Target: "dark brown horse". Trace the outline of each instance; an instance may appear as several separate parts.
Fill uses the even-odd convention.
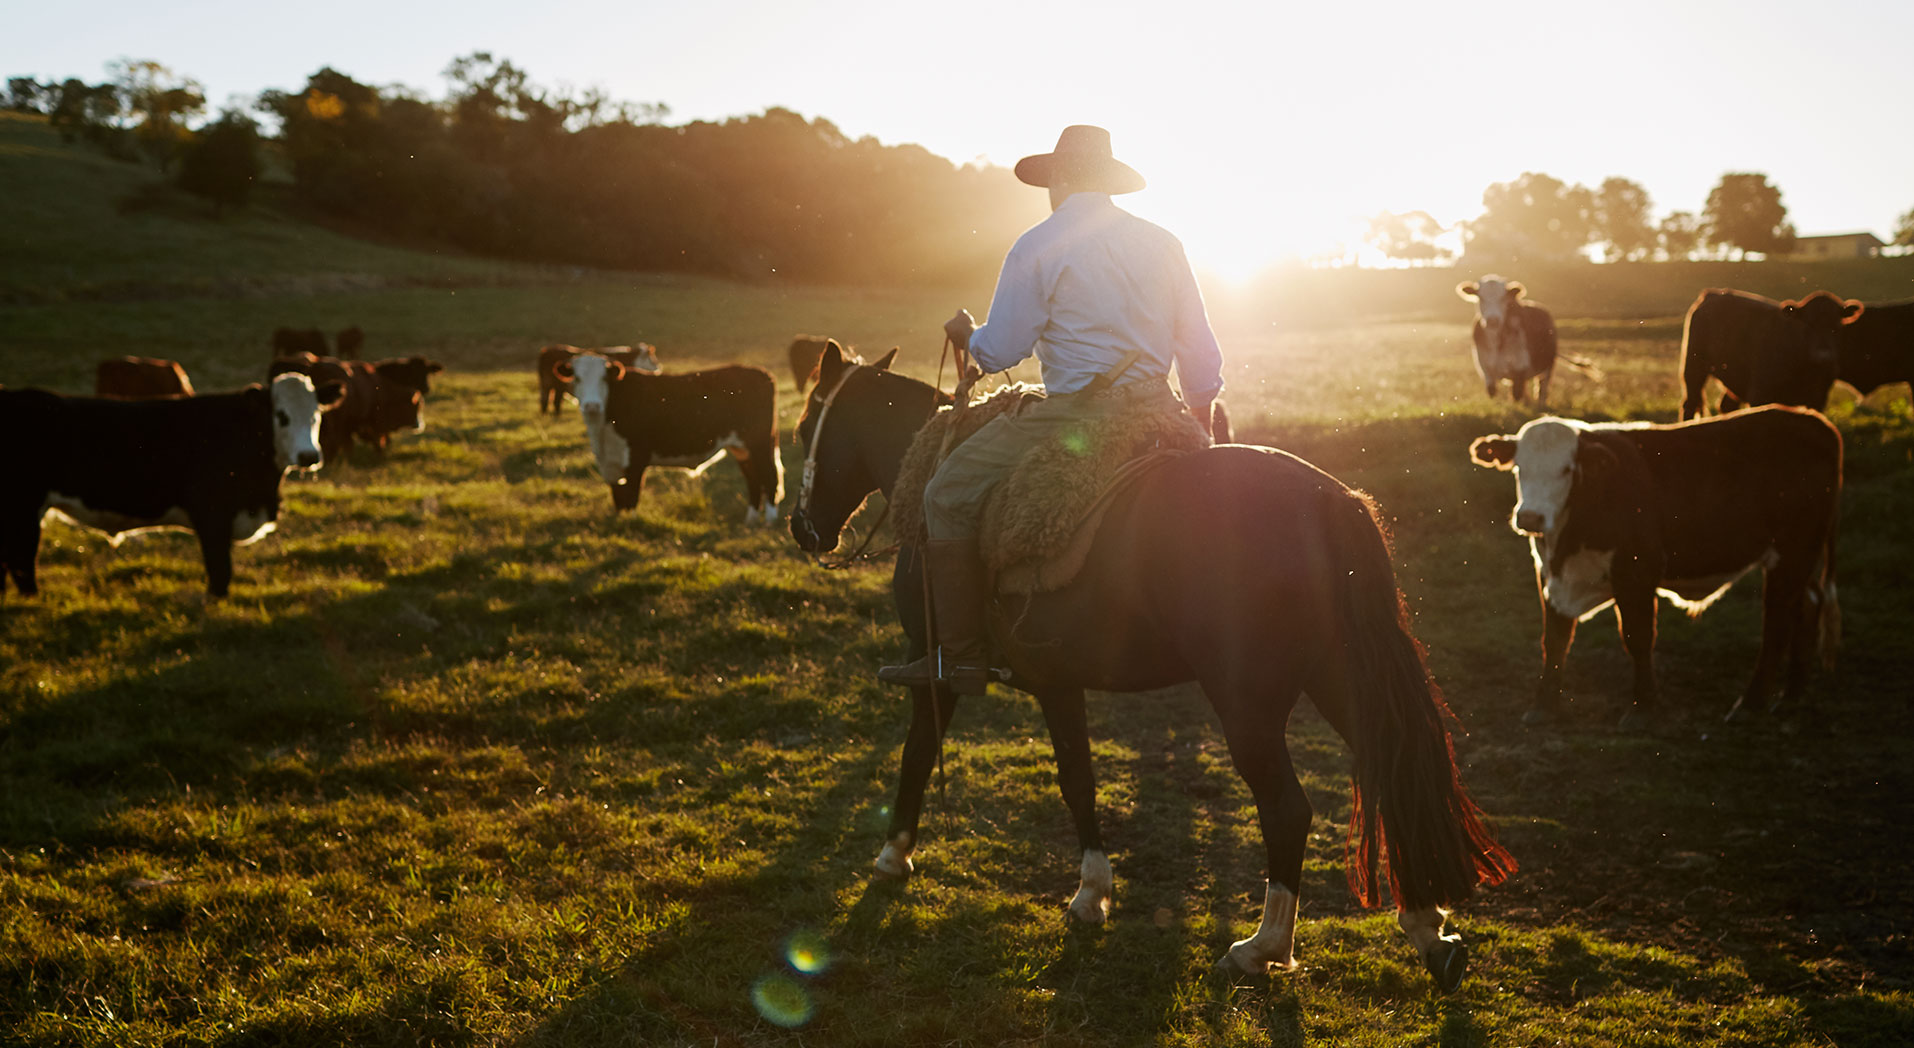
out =
[[[1304,691],[1357,756],[1349,883],[1366,906],[1378,903],[1377,858],[1384,855],[1399,922],[1443,991],[1455,987],[1467,966],[1459,935],[1444,933],[1445,909],[1513,871],[1516,863],[1493,840],[1460,783],[1439,697],[1411,633],[1386,546],[1369,499],[1296,457],[1268,449],[1229,444],[1179,458],[1151,472],[1109,511],[1081,576],[1062,591],[996,601],[992,636],[1016,673],[1013,684],[1037,697],[1052,736],[1061,790],[1074,818],[1082,851],[1080,889],[1068,908],[1077,919],[1100,923],[1108,913],[1113,879],[1097,825],[1084,690],[1140,691],[1198,681],[1220,719],[1233,761],[1254,794],[1269,861],[1266,906],[1258,932],[1232,946],[1217,966],[1231,975],[1291,967],[1300,873],[1312,812],[1287,752],[1285,730],[1291,711]],[[950,397],[921,382],[827,352],[798,431],[808,448],[806,481],[790,523],[797,544],[811,553],[835,549],[844,522],[874,489],[890,495],[905,449],[930,413]],[[926,783],[956,702],[948,691],[918,688],[887,841],[876,863],[881,875],[908,876]],[[892,587],[914,658],[927,650],[919,558],[908,544],[898,556]]]

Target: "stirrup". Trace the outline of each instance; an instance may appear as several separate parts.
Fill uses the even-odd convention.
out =
[[[954,693],[966,695],[982,695],[990,683],[1008,683],[1012,672],[1006,667],[983,665],[954,665],[946,663],[940,646],[909,664],[881,666],[876,674],[881,682],[913,687],[930,687],[940,683],[948,685]]]

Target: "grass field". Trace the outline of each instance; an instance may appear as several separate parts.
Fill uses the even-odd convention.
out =
[[[1585,625],[1568,668],[1569,722],[1544,733],[1519,723],[1540,660],[1527,548],[1506,528],[1513,483],[1466,462],[1470,438],[1516,428],[1527,414],[1483,397],[1466,356],[1468,307],[1449,292],[1457,273],[1343,274],[1309,309],[1255,289],[1211,294],[1240,437],[1293,449],[1377,496],[1393,528],[1400,576],[1434,669],[1468,732],[1456,740],[1467,780],[1523,870],[1458,913],[1476,965],[1458,994],[1437,998],[1390,915],[1356,909],[1340,879],[1350,757],[1311,710],[1297,713],[1291,742],[1317,815],[1305,877],[1297,973],[1239,989],[1211,982],[1207,967],[1259,917],[1263,860],[1252,807],[1200,695],[1111,696],[1092,703],[1100,803],[1117,873],[1116,910],[1101,930],[1065,924],[1077,864],[1041,718],[1029,697],[1002,691],[960,707],[909,885],[872,881],[908,710],[870,671],[901,651],[883,565],[827,573],[799,556],[783,531],[744,529],[742,480],[725,464],[701,479],[655,473],[638,514],[614,518],[574,415],[538,417],[530,361],[541,343],[655,342],[668,369],[736,360],[773,368],[794,331],[829,333],[873,351],[901,344],[904,371],[933,373],[940,321],[960,304],[982,312],[989,285],[917,291],[794,288],[522,267],[367,247],[259,211],[227,226],[154,210],[121,216],[93,189],[70,194],[71,221],[33,226],[58,270],[13,257],[0,285],[0,383],[85,391],[98,357],[130,352],[178,358],[208,391],[260,378],[274,326],[364,327],[370,354],[441,358],[425,432],[287,484],[279,531],[238,554],[232,598],[208,604],[191,536],[155,535],[110,548],[94,534],[48,525],[38,599],[0,598],[0,1045],[1003,1045],[1900,1045],[1914,1042],[1910,643],[1914,428],[1905,388],[1832,405],[1849,450],[1841,554],[1846,640],[1839,671],[1816,679],[1816,712],[1728,730],[1718,722],[1752,667],[1759,587],[1746,581],[1700,620],[1664,610],[1659,663],[1670,714],[1648,734],[1612,732],[1629,669],[1607,619]],[[1580,270],[1607,298],[1520,274],[1560,309],[1565,349],[1601,364],[1602,381],[1558,373],[1556,409],[1590,417],[1671,417],[1680,310],[1701,286],[1791,278],[1695,265]],[[30,127],[0,122],[0,188],[53,197],[46,172],[95,163]],[[1910,272],[1899,259],[1828,285],[1861,298],[1901,297]],[[124,226],[145,248],[90,253]],[[783,421],[794,421],[800,399],[781,375]]]

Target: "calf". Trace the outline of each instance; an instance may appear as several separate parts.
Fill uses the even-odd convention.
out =
[[[628,367],[655,373],[660,370],[654,346],[641,342],[634,346],[616,346],[586,350],[564,344],[551,344],[539,350],[536,366],[539,385],[540,413],[548,411],[555,414],[560,410],[572,380],[565,374],[560,373],[558,366],[583,353],[592,353],[616,360]],[[592,421],[588,418],[588,428]]]
[[[96,371],[96,397],[123,399],[144,399],[173,396],[193,396],[194,390],[182,366],[171,360],[128,356],[100,361]]]
[[[139,401],[68,397],[36,389],[0,390],[0,442],[18,456],[0,480],[0,570],[25,597],[37,594],[36,560],[43,515],[51,514],[106,534],[115,546],[126,534],[161,528],[189,528],[199,540],[211,596],[226,596],[232,576],[231,545],[251,542],[275,528],[280,480],[288,469],[317,470],[323,462],[316,440],[320,412],[340,396],[336,384],[316,389],[305,375],[287,374],[274,379],[269,389],[255,385],[234,393]]]
[[[1513,436],[1483,436],[1469,450],[1478,465],[1515,472],[1519,495],[1510,526],[1529,538],[1543,610],[1543,670],[1528,721],[1547,720],[1561,705],[1563,664],[1577,625],[1613,603],[1625,646],[1634,663],[1633,708],[1623,724],[1636,722],[1655,705],[1657,689],[1652,665],[1658,593],[1696,616],[1754,566],[1764,569],[1762,640],[1752,680],[1729,714],[1760,709],[1785,658],[1788,667],[1784,699],[1798,699],[1807,681],[1808,657],[1818,647],[1829,661],[1838,640],[1839,614],[1834,581],[1834,536],[1842,473],[1842,441],[1834,427],[1819,413],[1787,407],[1767,407],[1714,419],[1669,425],[1638,423],[1591,424],[1553,417],[1534,419]]]
[[[737,461],[748,485],[746,523],[775,522],[782,493],[782,469],[777,440],[775,379],[763,368],[734,365],[683,374],[651,374],[590,353],[558,365],[561,374],[572,379],[602,477],[610,484],[615,512],[638,505],[644,471],[652,465],[688,468],[698,475],[728,452]],[[601,421],[592,429],[594,415]]]
[[[1687,312],[1684,323],[1681,374],[1685,393],[1680,417],[1687,421],[1704,413],[1703,389],[1711,375],[1725,388],[1719,409],[1723,414],[1740,406],[1779,403],[1824,410],[1838,367],[1838,331],[1861,315],[1864,307],[1857,301],[1844,301],[1827,291],[1817,291],[1798,301],[1780,302],[1747,292],[1711,288],[1703,292]]]
[[[1504,379],[1510,383],[1512,396],[1519,403],[1527,400],[1529,380],[1537,379],[1537,403],[1545,403],[1558,351],[1556,330],[1549,310],[1523,299],[1524,285],[1490,274],[1475,282],[1463,282],[1455,289],[1460,298],[1477,303],[1477,313],[1472,328],[1475,366],[1491,399]],[[1576,360],[1569,363],[1587,369],[1587,362]]]
[[[273,357],[295,356],[301,353],[309,353],[318,357],[324,357],[330,354],[324,333],[317,329],[298,330],[282,327],[275,330],[272,336]]]
[[[1914,300],[1865,306],[1862,312],[1839,327],[1837,341],[1838,379],[1851,386],[1863,397],[1883,386],[1901,382],[1914,382]]]
[[[788,357],[796,388],[801,392],[805,389],[811,376],[816,373],[819,362],[832,340],[825,337],[798,335],[788,348]]]

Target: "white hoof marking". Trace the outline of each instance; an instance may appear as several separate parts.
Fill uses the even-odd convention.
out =
[[[879,875],[890,878],[901,879],[907,878],[914,869],[910,856],[914,844],[909,833],[901,833],[887,841],[875,863],[875,868]]]
[[[1272,882],[1267,885],[1265,908],[1259,928],[1250,938],[1233,943],[1225,958],[1246,973],[1261,974],[1271,967],[1284,971],[1292,971],[1297,967],[1293,955],[1294,934],[1299,898],[1278,883]]]
[[[1113,872],[1106,853],[1085,850],[1080,873],[1080,886],[1069,906],[1070,915],[1077,920],[1091,924],[1101,924],[1107,918],[1113,898]]]

